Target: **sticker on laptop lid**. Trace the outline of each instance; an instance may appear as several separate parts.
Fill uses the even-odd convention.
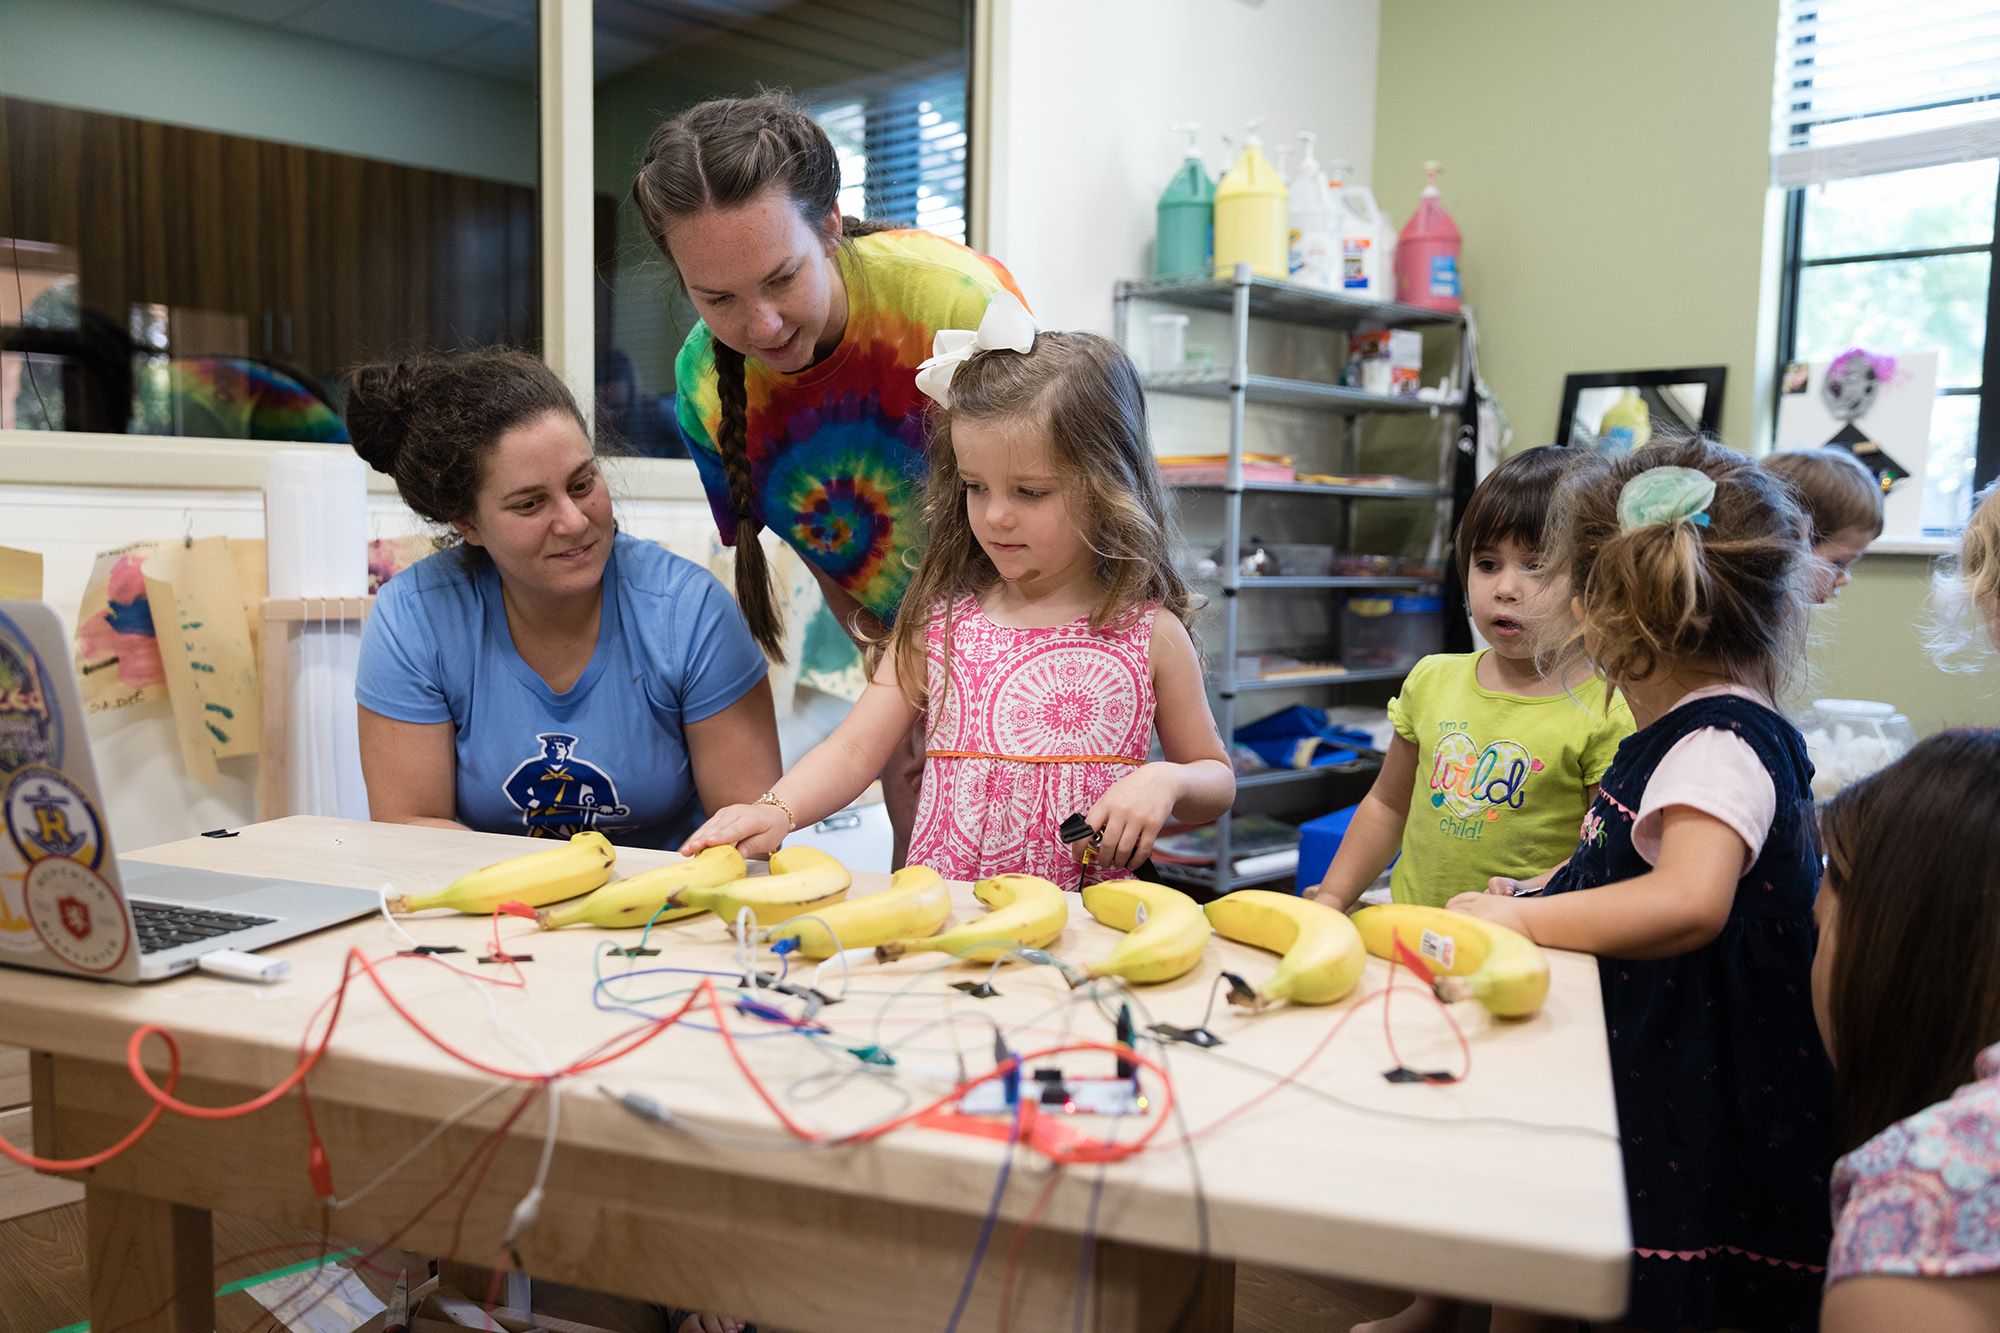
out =
[[[49,953],[83,972],[102,975],[115,971],[124,961],[131,945],[128,915],[116,891],[93,870],[76,861],[51,856],[35,863],[26,874],[23,890],[27,914],[38,937]]]
[[[11,618],[0,613],[0,775],[34,764],[54,766],[62,764],[62,739],[61,718],[53,704],[47,684],[49,679],[45,666],[24,633]]]
[[[0,812],[4,812],[8,836],[29,867],[46,858],[74,860],[95,871],[104,855],[103,821],[91,800],[62,772],[40,765],[30,765],[15,772],[0,795]]]

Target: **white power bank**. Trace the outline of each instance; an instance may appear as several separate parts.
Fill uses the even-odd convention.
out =
[[[287,960],[262,956],[233,950],[219,950],[201,956],[197,963],[200,971],[234,979],[267,983],[278,981],[288,973],[290,965]]]

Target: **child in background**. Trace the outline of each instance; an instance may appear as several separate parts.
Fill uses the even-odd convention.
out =
[[[1812,1015],[1813,902],[1819,874],[1806,743],[1772,703],[1800,652],[1809,577],[1803,517],[1784,482],[1734,451],[1700,440],[1665,443],[1566,477],[1552,516],[1552,551],[1577,594],[1583,651],[1628,701],[1640,730],[1625,742],[1604,779],[1573,855],[1538,898],[1467,894],[1449,905],[1505,925],[1547,946],[1598,954],[1635,1249],[1626,1324],[1643,1328],[1813,1328],[1830,1233],[1827,1194],[1834,1149],[1831,1073]]]
[[[1580,660],[1557,675],[1543,675],[1535,661],[1535,647],[1551,619],[1568,624],[1567,583],[1548,574],[1541,556],[1548,501],[1572,455],[1562,447],[1529,449],[1505,461],[1474,490],[1454,539],[1454,553],[1474,624],[1492,648],[1476,653],[1432,655],[1417,663],[1388,709],[1397,734],[1315,895],[1320,901],[1347,910],[1400,852],[1390,883],[1395,901],[1436,906],[1496,878],[1539,886],[1575,844],[1576,830],[1621,739],[1633,729],[1629,711]]]
[[[1933,605],[1925,640],[1941,668],[1952,671],[1978,671],[1990,663],[1989,647],[2000,651],[2000,484],[1994,484],[1975,500],[1975,508],[1961,535],[1958,553],[1941,562],[1933,577]]]
[[[1809,518],[1812,553],[1823,566],[1814,573],[1813,600],[1818,603],[1830,602],[1850,580],[1850,571],[1870,543],[1880,536],[1884,525],[1883,493],[1879,482],[1850,450],[1829,446],[1812,449],[1780,452],[1765,456],[1762,466],[1784,479],[1793,488],[1794,496]]]
[[[1835,1227],[1821,1328],[1828,1333],[1886,1329],[2000,1328],[2000,1251],[1992,1231],[1994,1181],[2000,1178],[2000,970],[1991,965],[1992,942],[2000,936],[2000,731],[1970,730],[1934,734],[1890,767],[1845,788],[1819,814],[1827,871],[1816,903],[1819,931],[1812,999],[1835,1067],[1846,1155],[1835,1165],[1832,1189]]]
[[[1188,629],[1193,600],[1172,561],[1173,523],[1147,435],[1143,395],[1132,363],[1113,342],[1086,333],[1039,333],[1018,301],[996,295],[977,333],[943,332],[916,382],[943,408],[923,503],[929,543],[870,685],[847,719],[756,803],[719,809],[682,847],[683,855],[724,842],[764,856],[793,829],[838,811],[861,792],[920,713],[926,721],[927,759],[908,859],[956,880],[1027,871],[1073,889],[1085,878],[1123,877],[1147,858],[1164,823],[1213,821],[1234,799],[1235,779],[1206,700],[1199,657]],[[1083,875],[1057,830],[1080,813],[1100,837],[1097,863]],[[1146,762],[1156,724],[1165,762]]]

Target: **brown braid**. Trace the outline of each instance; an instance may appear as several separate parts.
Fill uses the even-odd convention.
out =
[[[784,626],[771,583],[769,563],[760,538],[764,526],[757,502],[747,439],[746,367],[744,355],[716,340],[712,343],[721,413],[716,444],[728,483],[731,506],[737,524],[734,536],[736,589],[739,605],[754,638],[773,661],[784,662]]]

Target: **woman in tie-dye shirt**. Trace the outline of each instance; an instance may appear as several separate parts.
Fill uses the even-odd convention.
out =
[[[878,640],[895,617],[922,540],[917,511],[930,435],[926,404],[913,379],[938,330],[975,328],[995,291],[1020,292],[1000,263],[934,234],[842,219],[837,209],[840,165],[827,135],[789,97],[768,95],[704,102],[658,128],[632,190],[642,218],[702,317],[677,357],[678,416],[724,541],[736,549],[736,595],[753,634],[769,655],[782,659],[783,627],[757,533],[766,526],[795,548],[816,575],[835,613],[859,641]],[[899,864],[914,806],[921,747],[913,746],[883,773]]]

